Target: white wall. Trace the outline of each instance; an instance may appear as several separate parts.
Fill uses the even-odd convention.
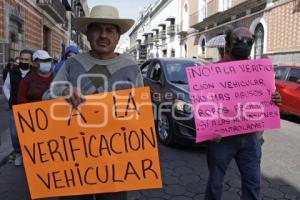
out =
[[[156,14],[151,17],[153,18],[144,19],[144,21],[137,31],[137,38],[135,39],[141,39],[142,43],[144,39],[144,38],[143,34],[153,32],[152,29],[157,29],[162,30],[162,27],[158,26],[160,24],[166,24],[166,31],[171,22],[169,21],[165,21],[166,19],[170,17],[174,17],[175,19],[175,25],[177,25],[182,21],[181,16],[181,10],[180,6],[182,6],[180,0],[160,0],[163,1],[167,1],[167,2]],[[148,53],[151,53],[152,53],[155,58],[158,54],[161,58],[163,54],[162,51],[163,49],[167,49],[167,56],[170,57],[171,55],[171,50],[174,49],[175,51],[175,57],[182,57],[182,52],[180,44],[180,39],[178,34],[177,36],[177,30],[176,33],[171,39],[171,36],[167,34],[167,38],[166,40],[167,46],[162,48],[161,46],[158,47],[158,50],[155,44],[151,50],[149,46],[148,48]],[[161,44],[161,40],[159,40],[159,45],[162,45]],[[155,7],[154,5],[153,9],[154,11]],[[161,2],[157,2],[158,4]]]
[[[162,23],[166,24],[166,31],[171,22],[167,21],[164,21],[169,17],[175,17],[175,25],[179,24],[181,20],[178,15],[179,11],[178,4],[179,4],[179,0],[168,0],[169,3],[165,3],[167,4],[159,10],[152,18],[150,24],[151,22],[151,30],[157,28],[162,31],[162,27],[157,26]],[[167,40],[166,38],[167,46],[167,57],[171,56],[171,50],[175,48],[175,56],[179,58],[180,52],[179,38],[177,34],[175,34],[171,39],[171,36],[167,34]],[[163,48],[159,47],[159,56],[163,56],[161,50],[166,48]],[[156,47],[153,48],[156,49]]]

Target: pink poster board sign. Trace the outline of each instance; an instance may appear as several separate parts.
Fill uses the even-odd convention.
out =
[[[252,60],[220,63],[203,66],[189,67],[186,70],[189,82],[190,94],[193,105],[195,124],[197,134],[196,138],[196,142],[202,142],[210,139],[215,135],[219,135],[223,137],[248,133],[270,129],[280,128],[280,117],[279,108],[271,102],[271,96],[275,89],[275,77],[271,59],[259,59],[257,60]]]

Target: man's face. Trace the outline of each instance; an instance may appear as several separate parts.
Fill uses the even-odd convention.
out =
[[[26,64],[30,64],[32,60],[31,54],[26,53],[22,53],[19,58],[19,62],[22,63]]]
[[[87,36],[89,43],[90,41],[91,49],[100,54],[113,54],[116,47],[118,43],[120,38],[120,34],[119,33],[116,26],[114,25],[109,24],[93,23],[88,27]]]
[[[232,33],[230,38],[230,42],[229,49],[231,53],[234,58],[239,59],[248,59],[248,58],[250,55],[253,43],[254,43],[254,41],[252,33],[246,28],[236,28]]]
[[[239,41],[242,40],[248,40],[249,42],[251,41],[252,43],[249,43],[250,46],[252,46],[253,42],[253,35],[252,34],[248,29],[244,28],[239,28],[235,29],[232,33],[231,38],[231,45],[233,45]]]

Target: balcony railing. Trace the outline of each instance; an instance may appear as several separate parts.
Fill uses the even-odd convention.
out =
[[[167,41],[166,40],[162,40],[161,45],[163,47],[165,47],[167,45]]]
[[[149,45],[153,44],[154,40],[154,38],[153,37],[149,37],[148,40],[148,44],[151,44]]]
[[[167,27],[167,34],[170,35],[175,35],[176,33],[176,25],[169,25],[171,26]]]
[[[62,4],[60,0],[37,0],[37,5],[38,5],[50,15],[56,22],[61,24],[65,23],[66,17],[66,10],[63,4]]]
[[[163,30],[159,32],[159,39],[163,39],[161,40],[166,39],[166,30]]]
[[[148,40],[145,40],[140,44],[143,45],[145,46],[148,45]]]
[[[158,41],[159,43],[159,35],[157,34],[158,35],[154,35],[153,38],[153,42],[157,43]]]
[[[140,43],[136,43],[135,46],[136,49],[140,49],[141,44]]]

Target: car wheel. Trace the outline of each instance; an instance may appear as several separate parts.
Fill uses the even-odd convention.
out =
[[[157,124],[158,138],[162,143],[168,145],[172,145],[174,143],[173,140],[173,131],[172,122],[170,118],[167,114],[164,113],[163,112],[157,121]]]

